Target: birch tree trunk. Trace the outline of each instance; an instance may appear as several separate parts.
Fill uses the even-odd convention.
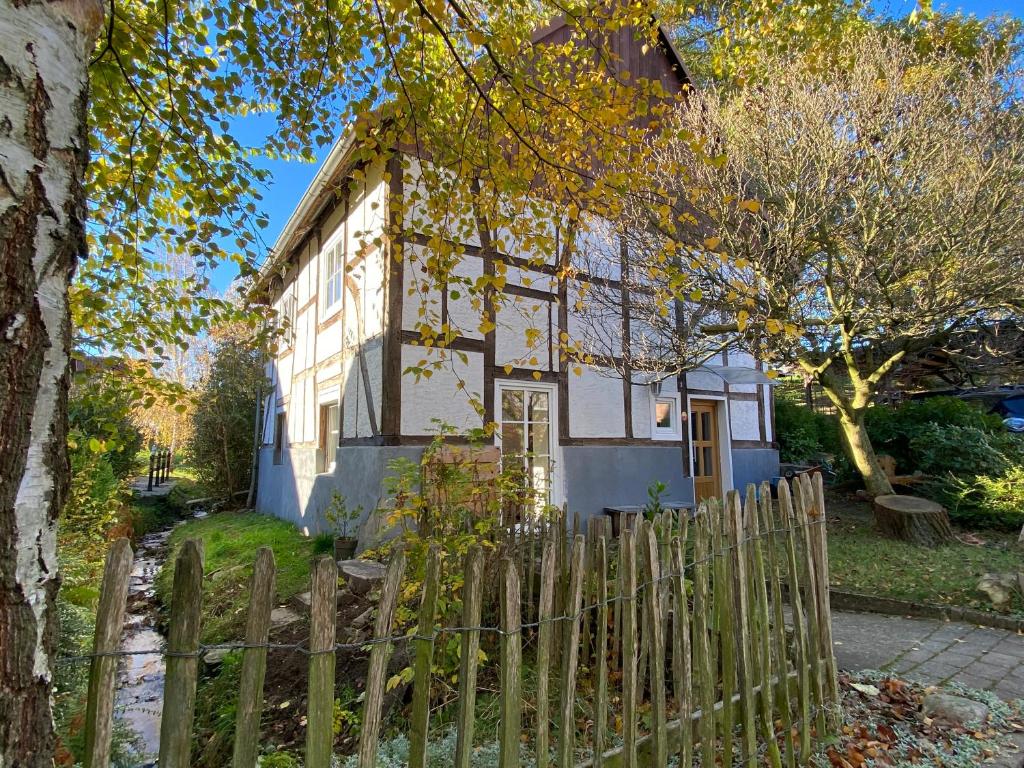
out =
[[[56,633],[55,599],[59,583],[56,556],[56,520],[68,488],[69,470],[66,452],[70,333],[68,286],[78,257],[85,252],[83,180],[87,158],[86,114],[88,57],[103,19],[103,5],[96,0],[0,0],[0,768],[30,768],[53,765],[54,740],[51,707],[51,682]]]

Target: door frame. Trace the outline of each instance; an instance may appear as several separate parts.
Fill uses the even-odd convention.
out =
[[[514,379],[501,379],[496,378],[494,384],[495,422],[498,426],[494,435],[494,443],[500,450],[501,444],[500,426],[501,422],[501,394],[503,389],[517,389],[547,392],[549,396],[549,431],[551,466],[550,505],[562,507],[566,499],[562,467],[562,449],[559,441],[558,426],[559,411],[558,388],[556,384]]]
[[[721,490],[723,495],[734,487],[731,442],[731,425],[728,395],[713,395],[703,394],[695,395],[687,394],[686,401],[686,439],[689,452],[691,489],[693,499],[696,500],[695,483],[693,472],[696,462],[696,457],[692,439],[692,428],[690,421],[693,401],[706,401],[715,403],[716,419],[718,428],[719,458]]]

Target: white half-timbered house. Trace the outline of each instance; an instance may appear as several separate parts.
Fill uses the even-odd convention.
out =
[[[463,329],[451,348],[461,353],[427,379],[402,373],[431,354],[418,344],[421,298],[410,296],[426,240],[409,235],[399,244],[388,242],[385,232],[391,204],[418,183],[416,158],[396,159],[363,165],[354,177],[352,135],[347,133],[336,143],[288,221],[262,269],[256,288],[285,320],[287,331],[267,369],[273,391],[264,404],[263,443],[259,456],[258,509],[291,520],[311,534],[323,529],[322,514],[336,489],[344,495],[349,506],[372,510],[382,501],[389,464],[397,457],[416,459],[437,432],[438,421],[466,431],[492,421],[500,425],[495,438],[506,460],[519,460],[528,449],[531,476],[547,485],[550,500],[586,517],[612,506],[643,505],[652,482],[664,482],[666,500],[687,503],[778,474],[771,386],[750,354],[723,352],[720,361],[655,383],[592,365],[581,367],[561,359],[556,345],[561,333],[579,334],[574,298],[588,277],[584,270],[565,280],[556,263],[540,263],[513,252],[496,256],[477,241],[465,243],[466,255],[456,269],[467,278],[486,273],[498,257],[508,266],[504,301],[498,303],[494,331],[477,333],[479,312],[456,290],[434,298],[443,319]],[[686,83],[686,72],[664,34],[661,47],[644,51],[627,31],[621,41],[625,60],[674,91]],[[474,408],[465,392],[479,393],[484,414]],[[567,31],[556,24],[545,32],[554,42]],[[390,257],[399,245],[405,254],[401,260]],[[527,348],[526,327],[536,329]]]

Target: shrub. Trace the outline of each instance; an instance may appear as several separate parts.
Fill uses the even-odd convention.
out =
[[[788,400],[778,399],[775,405],[775,422],[776,438],[779,443],[781,460],[785,462],[799,462],[813,459],[821,454],[830,454],[840,458],[843,453],[840,441],[838,423],[836,417],[818,413],[807,407]]]
[[[1003,474],[992,476],[981,474],[968,477],[959,477],[949,474],[930,483],[926,491],[946,506],[952,519],[964,525],[1010,531],[1016,531],[1024,527],[1024,465],[1019,464],[1011,467]]]
[[[1007,470],[1013,462],[1013,444],[1008,442],[1000,435],[987,432],[975,426],[951,425],[941,425],[934,423],[927,423],[922,425],[909,440],[909,453],[914,462],[913,469],[931,475],[953,474],[957,476],[988,475],[996,476]]]
[[[71,482],[67,502],[59,521],[59,550],[70,566],[64,573],[65,588],[87,585],[98,579],[111,531],[126,518],[126,505],[127,491],[124,482],[118,478],[107,454],[94,452],[88,445],[78,445],[71,452]]]
[[[199,394],[193,418],[193,432],[186,446],[186,453],[200,480],[216,495],[227,497],[248,487],[251,477],[253,453],[253,427],[257,406],[258,392],[264,376],[260,353],[257,348],[244,339],[227,335],[219,340],[215,348],[212,366]]]
[[[897,466],[906,471],[920,470],[918,457],[912,444],[917,437],[919,446],[923,444],[921,438],[930,433],[930,424],[945,428],[964,427],[988,433],[1002,430],[999,417],[984,413],[979,407],[960,399],[951,397],[935,397],[926,399],[909,401],[896,408],[880,406],[868,409],[866,416],[866,425],[869,437],[876,452],[888,454],[896,460]]]

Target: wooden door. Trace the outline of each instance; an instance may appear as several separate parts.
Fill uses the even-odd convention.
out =
[[[695,497],[697,503],[706,499],[721,496],[721,459],[717,411],[717,404],[713,401],[692,400],[691,405],[690,420],[693,457],[693,470]]]

